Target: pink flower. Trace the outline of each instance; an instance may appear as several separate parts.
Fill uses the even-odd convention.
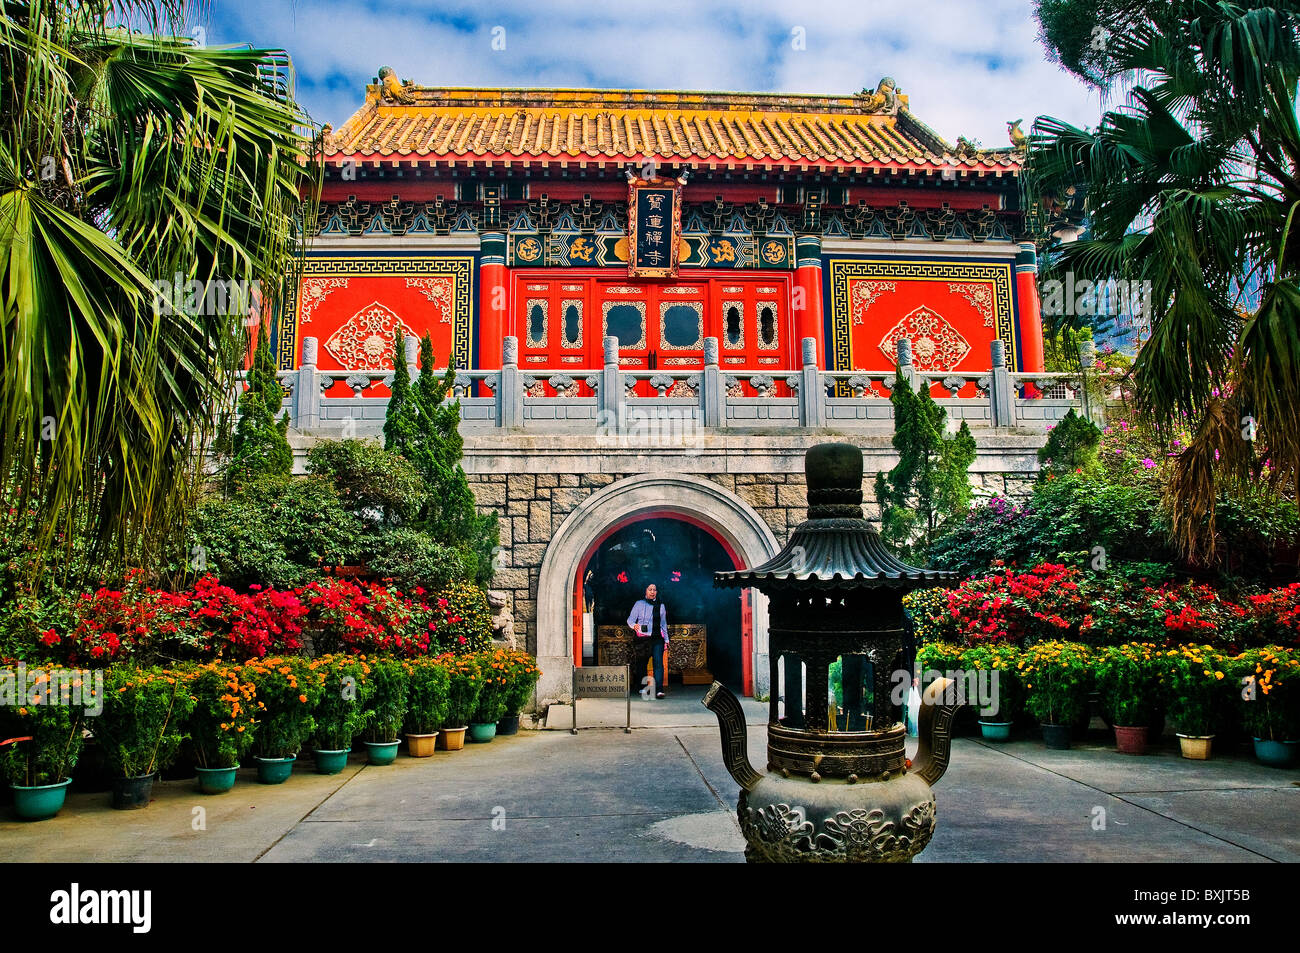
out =
[[[1149,469],[1154,468],[1156,465],[1154,461],[1150,458],[1146,458],[1142,461],[1144,468]]]

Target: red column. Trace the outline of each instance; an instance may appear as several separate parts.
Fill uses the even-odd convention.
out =
[[[506,333],[508,294],[508,274],[505,261],[506,238],[504,232],[483,232],[480,238],[478,341],[480,369],[501,369],[503,339]]]
[[[1035,247],[1032,242],[1020,243],[1020,250],[1016,258],[1016,290],[1019,309],[1019,334],[1020,340],[1019,371],[1026,373],[1042,372],[1044,368],[1043,338],[1040,301],[1037,284],[1037,269]]]
[[[822,289],[821,254],[821,236],[814,234],[807,234],[796,237],[796,267],[794,279],[793,302],[796,332],[801,342],[803,338],[812,337],[817,343],[817,363],[820,368],[826,369],[824,341],[824,319]],[[795,361],[800,361],[801,343],[794,348]]]

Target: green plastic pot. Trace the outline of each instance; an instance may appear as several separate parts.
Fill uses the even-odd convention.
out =
[[[337,774],[343,771],[346,766],[350,749],[324,750],[314,749],[315,767],[317,773],[329,775]]]
[[[496,723],[471,723],[468,728],[468,740],[474,743],[484,743],[492,741],[496,734]]]
[[[396,759],[397,753],[400,742],[396,741],[388,742],[375,742],[365,741],[368,752],[369,764],[378,766],[391,765]]]
[[[296,755],[285,758],[267,758],[257,757],[258,771],[258,782],[265,784],[276,784],[283,783],[291,776]]]
[[[218,794],[227,792],[232,789],[236,779],[236,775],[239,765],[231,767],[217,768],[204,768],[196,767],[199,792],[206,794]]]
[[[1254,738],[1254,749],[1256,757],[1262,764],[1277,767],[1289,767],[1295,762],[1297,749],[1300,745],[1299,741],[1280,741],[1258,738]]]
[[[52,818],[60,811],[65,802],[67,789],[71,782],[71,777],[55,784],[35,786],[12,786],[15,812],[20,819],[35,821]]]
[[[991,722],[982,720],[979,722],[983,740],[1001,742],[1010,740],[1013,722]]]

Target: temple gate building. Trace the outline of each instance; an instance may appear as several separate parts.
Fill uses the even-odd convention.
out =
[[[1016,494],[1028,484],[1046,424],[1077,403],[1078,383],[1044,374],[1035,260],[1018,201],[1022,151],[947,142],[915,117],[892,79],[850,96],[553,89],[428,88],[401,81],[386,67],[345,124],[324,130],[322,208],[304,269],[276,321],[272,337],[300,450],[319,437],[376,434],[382,425],[395,331],[432,337],[438,364],[458,367],[467,472],[481,508],[501,513],[502,549],[493,588],[505,591],[519,636],[547,671],[539,698],[567,695],[568,664],[620,659],[628,610],[650,580],[659,584],[674,623],[673,670],[689,680],[715,676],[748,694],[765,694],[766,619],[757,593],[712,590],[711,572],[765,562],[804,515],[803,452],[832,433],[863,446],[869,473],[892,466],[890,389],[900,370],[973,428],[980,448],[971,476],[986,491]]]

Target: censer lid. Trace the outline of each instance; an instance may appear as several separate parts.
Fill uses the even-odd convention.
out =
[[[856,589],[881,587],[908,590],[956,579],[954,572],[912,566],[890,554],[874,527],[861,516],[863,460],[860,448],[848,443],[830,443],[813,446],[804,456],[808,491],[808,519],[797,527],[785,547],[768,562],[750,569],[714,573],[714,586],[720,588],[755,587],[761,591],[801,589]]]

